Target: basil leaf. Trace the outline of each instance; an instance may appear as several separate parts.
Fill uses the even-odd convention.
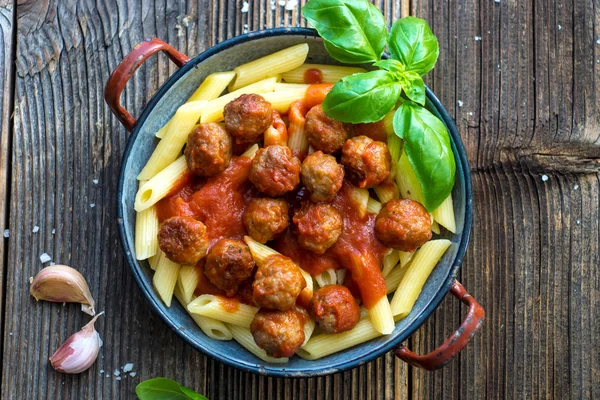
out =
[[[455,182],[455,161],[451,146],[449,134],[444,124],[428,110],[408,102],[403,102],[395,113],[393,122],[395,134],[404,139],[404,150],[421,186],[426,209],[430,212],[436,209],[450,194]]]
[[[386,59],[377,62],[373,64],[373,65],[388,71],[394,74],[394,75],[398,80],[405,72],[405,66],[397,60],[390,59]]]
[[[389,48],[392,58],[398,60],[404,64],[407,71],[413,71],[423,76],[433,68],[437,60],[439,53],[439,47],[437,39],[429,27],[425,20],[409,16],[398,20],[394,23],[391,30]]]
[[[194,391],[193,390],[181,385],[179,385],[180,390],[186,395],[193,400],[208,400],[206,397]]]
[[[371,63],[379,60],[387,43],[388,34],[385,20],[381,12],[372,4],[365,0],[309,0],[302,9],[302,14],[324,40],[326,49],[332,57],[341,62],[350,64]]]
[[[339,121],[351,123],[366,123],[379,121],[393,108],[400,96],[401,87],[390,72],[379,70],[352,75],[343,78],[335,84],[330,92],[326,96],[322,105],[323,109],[328,116]]]
[[[400,76],[399,81],[400,81],[405,94],[409,99],[423,106],[425,105],[426,97],[426,93],[424,84],[423,80],[421,76],[415,72],[411,71],[406,71]]]

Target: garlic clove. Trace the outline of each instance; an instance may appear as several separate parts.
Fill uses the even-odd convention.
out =
[[[96,361],[102,342],[98,333],[95,329],[94,325],[98,317],[105,312],[101,312],[96,316],[78,332],[69,337],[64,344],[59,347],[49,359],[52,366],[56,371],[69,374],[75,374],[80,373],[86,370]]]
[[[95,303],[91,294],[87,283],[84,277],[76,270],[68,266],[62,265],[53,265],[42,269],[34,278],[30,278],[30,293],[37,300],[44,300],[54,302],[77,302],[82,304],[82,311],[92,316],[96,315],[94,308]]]

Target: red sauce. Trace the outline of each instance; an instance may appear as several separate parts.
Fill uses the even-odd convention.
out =
[[[331,83],[324,83],[320,84],[311,84],[307,90],[303,99],[302,102],[307,111],[314,106],[323,102],[327,94],[332,90],[333,84]]]
[[[341,268],[336,257],[329,248],[323,255],[318,255],[301,247],[298,243],[296,234],[289,229],[284,236],[275,243],[275,248],[281,253],[289,257],[297,263],[301,268],[309,273],[313,276],[317,275],[331,268],[337,269]]]
[[[224,296],[219,296],[219,302],[221,305],[225,310],[226,311],[230,313],[234,313],[239,309],[239,305],[240,303],[237,299]]]
[[[381,141],[387,144],[387,134],[383,120],[371,123],[362,123],[353,125],[353,132],[354,136],[358,136],[363,135],[368,137],[376,141]]]
[[[311,69],[307,69],[304,73],[303,78],[305,83],[310,84],[314,84],[321,83],[323,82],[323,78],[321,70],[312,68]]]

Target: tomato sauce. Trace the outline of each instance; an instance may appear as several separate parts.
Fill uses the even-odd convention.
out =
[[[320,84],[311,84],[308,88],[302,101],[303,104],[307,111],[314,106],[323,103],[326,96],[331,90],[333,87],[333,83],[324,83]]]
[[[235,313],[239,308],[239,306],[240,302],[235,298],[231,298],[224,296],[219,296],[219,302],[221,305],[225,310],[226,311],[230,313]]]
[[[296,234],[289,229],[284,236],[275,243],[275,248],[281,253],[287,256],[293,260],[304,270],[313,276],[317,275],[331,268],[337,269],[341,268],[336,257],[329,248],[323,255],[318,255],[301,247],[298,242]]]
[[[368,137],[375,141],[379,141],[383,142],[387,144],[387,134],[383,120],[379,121],[370,123],[364,123],[354,124],[352,127],[354,136],[358,136],[363,135]]]
[[[323,75],[321,70],[313,68],[306,70],[303,75],[304,82],[308,84],[315,84],[322,83],[323,81]]]

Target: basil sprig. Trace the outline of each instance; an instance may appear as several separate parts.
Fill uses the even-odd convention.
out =
[[[422,77],[434,67],[439,55],[439,47],[437,39],[425,20],[413,17],[406,17],[395,21],[389,35],[383,14],[367,0],[309,0],[302,10],[303,15],[322,37],[326,49],[334,59],[347,64],[370,64],[380,69],[345,77],[335,84],[323,102],[323,109],[327,115],[339,121],[351,123],[365,123],[380,121],[400,102],[394,117],[394,133],[404,140],[404,150],[422,188],[425,206],[429,212],[435,210],[450,193],[454,184],[456,166],[447,129],[441,121],[423,107],[426,102],[425,86]],[[391,58],[381,59],[387,45]]]
[[[135,390],[137,395],[140,400],[208,400],[206,397],[184,386],[178,384],[177,382],[170,379],[158,377],[144,381],[137,385]]]

